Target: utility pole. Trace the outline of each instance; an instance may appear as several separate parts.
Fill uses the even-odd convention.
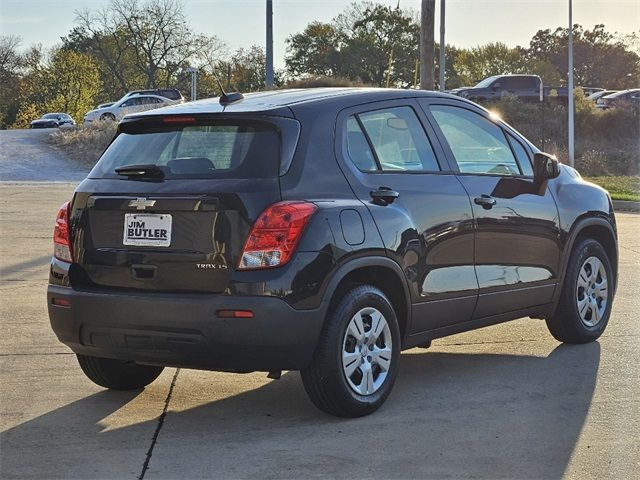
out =
[[[273,50],[273,17],[272,0],[266,0],[266,65],[265,86],[267,90],[272,89],[274,84]]]
[[[426,90],[433,90],[435,85],[434,70],[434,57],[435,53],[434,30],[435,0],[422,0],[421,11],[420,49],[420,88]]]
[[[445,0],[440,0],[440,41],[439,64],[439,90],[443,93],[445,90],[445,72],[446,68],[445,51]]]
[[[191,101],[193,101],[197,99],[197,74],[198,70],[194,67],[190,67],[186,69],[186,71],[191,74]]]
[[[573,167],[575,159],[575,151],[574,112],[574,78],[573,55],[573,33],[572,10],[572,0],[569,0],[569,22],[568,45],[568,126],[568,161],[570,166]]]

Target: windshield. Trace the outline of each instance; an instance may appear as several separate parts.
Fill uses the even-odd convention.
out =
[[[89,175],[90,178],[122,178],[115,173],[116,168],[128,165],[158,165],[166,178],[264,178],[278,175],[280,151],[280,138],[274,127],[266,123],[243,121],[236,121],[178,126],[162,126],[130,128],[119,134],[105,152]]]
[[[49,113],[51,114],[46,114],[41,118],[46,119],[56,119],[62,116],[58,113]]]
[[[477,84],[474,86],[477,88],[483,88],[487,87],[491,85],[495,79],[499,78],[499,76],[491,76],[481,81]]]

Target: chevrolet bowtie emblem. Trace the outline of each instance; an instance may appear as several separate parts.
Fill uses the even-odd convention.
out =
[[[156,204],[156,200],[150,200],[146,198],[138,198],[130,201],[128,205],[130,207],[136,207],[137,210],[144,210],[148,207],[152,207]]]

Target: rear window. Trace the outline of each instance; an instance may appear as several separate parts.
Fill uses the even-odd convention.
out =
[[[131,127],[127,128],[115,138],[89,175],[90,178],[122,178],[115,172],[116,168],[128,165],[152,164],[160,166],[166,178],[263,178],[274,177],[278,175],[280,153],[280,137],[274,126],[260,122],[237,122],[228,122],[190,125]]]

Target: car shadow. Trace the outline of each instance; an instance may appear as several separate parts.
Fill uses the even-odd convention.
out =
[[[150,462],[149,477],[220,478],[253,477],[263,478],[310,477],[443,478],[448,477],[505,478],[558,478],[564,474],[590,408],[600,361],[600,345],[594,343],[580,346],[560,345],[546,356],[443,353],[413,350],[401,356],[401,369],[394,390],[385,405],[375,414],[359,419],[338,419],[319,412],[306,397],[298,373],[290,373],[257,389],[216,400],[216,385],[208,382],[205,374],[178,376],[172,400]],[[137,395],[103,391],[14,427],[1,435],[3,476],[92,477],[114,476],[108,464],[93,461],[108,452],[113,463],[118,461],[117,455],[127,444],[149,445],[149,421],[103,432],[98,423]],[[24,466],[24,454],[39,444],[39,455],[49,458],[45,473]],[[86,445],[80,456],[68,443]],[[74,469],[74,465],[94,464],[93,470]]]

